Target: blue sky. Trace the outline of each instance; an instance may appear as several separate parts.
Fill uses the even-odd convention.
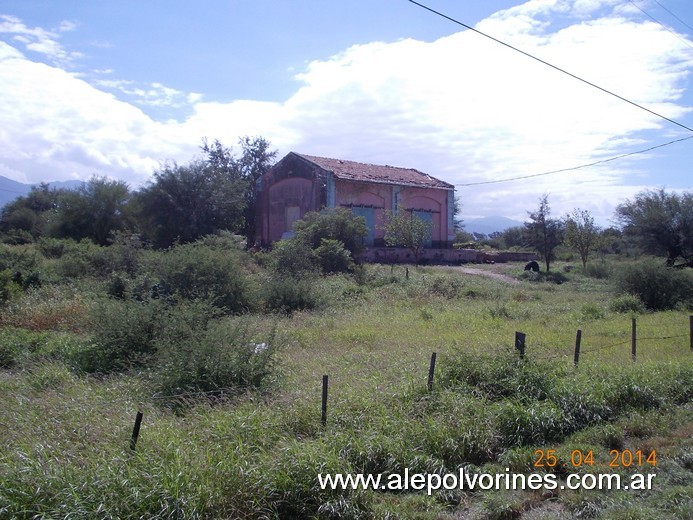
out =
[[[288,151],[415,168],[457,185],[464,219],[497,214],[522,220],[546,192],[556,217],[577,207],[591,210],[602,224],[608,224],[616,204],[644,189],[691,190],[693,139],[649,152],[587,168],[509,182],[463,186],[583,165],[693,135],[687,131],[563,75],[404,0],[211,0],[198,3],[162,0],[109,2],[4,0],[0,5],[0,175],[24,182],[90,178],[94,173],[128,181],[132,187],[141,186],[164,161],[185,162],[197,156],[203,136],[235,147],[240,135],[261,135],[270,140],[282,157]],[[592,0],[470,1],[430,0],[424,4],[692,128],[693,4],[688,0]]]

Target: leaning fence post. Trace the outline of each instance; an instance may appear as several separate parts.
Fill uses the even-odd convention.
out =
[[[431,391],[433,386],[434,376],[435,367],[436,361],[436,352],[433,352],[431,356],[431,357],[428,376],[428,390]]]
[[[327,410],[328,388],[328,375],[323,375],[322,380],[322,395],[321,418],[321,422],[322,426],[326,426],[327,416]]]
[[[137,411],[136,418],[132,433],[130,444],[130,449],[134,451],[136,449],[136,445],[139,435],[143,415],[141,411]]]
[[[632,318],[632,342],[631,340],[632,346],[632,360],[635,364],[636,360],[636,345],[637,341],[636,322],[636,318]]]
[[[579,362],[580,349],[581,343],[581,337],[582,331],[578,329],[576,335],[575,345],[574,358],[574,366],[577,367]]]
[[[515,331],[515,349],[520,351],[520,358],[524,358],[525,352],[525,340],[526,336],[524,333]]]

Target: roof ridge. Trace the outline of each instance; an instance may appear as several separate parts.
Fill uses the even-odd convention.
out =
[[[368,182],[375,182],[437,188],[454,189],[453,185],[432,176],[415,168],[369,163],[344,159],[332,158],[291,152],[299,157],[316,165],[326,171],[330,171],[338,178],[355,181]]]

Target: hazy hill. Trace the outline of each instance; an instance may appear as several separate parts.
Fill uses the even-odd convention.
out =
[[[27,184],[16,181],[0,175],[0,207],[1,207],[19,197],[28,194],[33,184]],[[57,181],[55,182],[50,182],[49,185],[54,188],[63,188],[74,189],[78,187],[82,184],[82,181]]]
[[[518,221],[502,216],[490,216],[469,220],[464,222],[466,231],[488,234],[495,232],[500,232],[511,227],[522,226],[523,222]]]

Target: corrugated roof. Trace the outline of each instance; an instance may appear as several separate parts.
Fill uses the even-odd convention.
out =
[[[452,185],[417,170],[384,165],[377,165],[345,160],[295,154],[317,165],[324,170],[332,172],[336,178],[362,182],[373,182],[442,189],[454,189]]]

